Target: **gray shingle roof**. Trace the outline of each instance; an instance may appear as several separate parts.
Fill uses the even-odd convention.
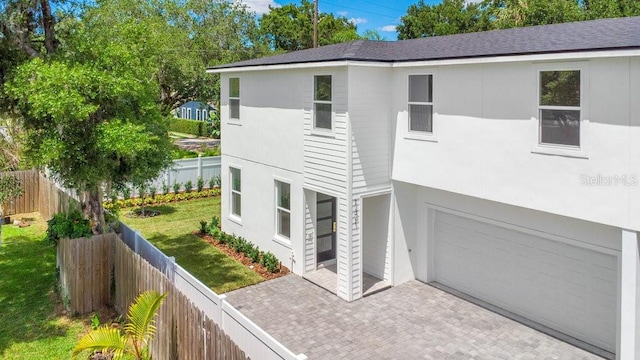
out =
[[[531,54],[536,54],[614,49],[640,49],[640,17],[628,17],[626,18],[607,19],[530,27],[433,37],[391,42],[362,40],[310,49],[211,67],[211,70],[259,66],[334,61],[343,60],[389,62],[397,62],[450,59]]]

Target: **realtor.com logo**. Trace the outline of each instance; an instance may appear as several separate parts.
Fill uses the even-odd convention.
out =
[[[597,175],[591,175],[581,174],[579,180],[580,178],[580,185],[583,186],[636,186],[640,185],[640,177],[636,174],[610,175],[595,174]]]

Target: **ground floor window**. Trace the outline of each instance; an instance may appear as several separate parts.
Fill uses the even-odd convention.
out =
[[[230,168],[231,197],[231,214],[240,217],[241,215],[241,170],[236,168]]]
[[[279,181],[275,181],[276,195],[276,225],[277,235],[284,237],[288,239],[290,236],[290,184]]]

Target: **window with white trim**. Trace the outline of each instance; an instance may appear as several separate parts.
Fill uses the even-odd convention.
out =
[[[231,198],[230,205],[230,213],[238,217],[241,217],[241,170],[237,168],[230,167],[230,176],[231,190],[230,194]]]
[[[184,108],[181,108],[181,116],[184,120],[186,117],[186,108],[182,107]]]
[[[202,121],[201,116],[201,111],[200,109],[196,109],[196,120],[200,121],[201,119]]]
[[[540,144],[558,145],[579,148],[581,144],[580,138],[581,116],[581,70],[555,70],[553,71],[539,71],[539,78],[539,140]]]
[[[207,121],[209,120],[208,118],[208,114],[207,110],[202,110],[202,119],[203,121]]]
[[[275,180],[276,196],[276,232],[279,237],[290,238],[290,184]]]
[[[409,131],[416,132],[433,133],[433,75],[410,75],[408,80],[409,86],[408,106],[409,110]]]
[[[231,119],[240,120],[240,78],[229,78],[229,118]]]
[[[332,129],[332,75],[316,75],[314,78],[314,102],[313,106],[314,118],[314,128],[330,130]]]
[[[191,121],[192,117],[192,110],[191,108],[187,108],[187,119],[190,119]]]

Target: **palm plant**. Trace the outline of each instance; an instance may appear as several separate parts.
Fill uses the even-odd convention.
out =
[[[104,325],[86,334],[77,344],[72,353],[72,359],[76,359],[80,355],[90,351],[94,352],[99,351],[112,354],[114,360],[131,358],[141,360],[152,359],[149,350],[149,345],[156,333],[155,320],[159,308],[162,304],[168,293],[161,294],[155,291],[146,291],[138,296],[134,303],[130,306],[128,314],[128,322],[124,327],[124,331]]]

